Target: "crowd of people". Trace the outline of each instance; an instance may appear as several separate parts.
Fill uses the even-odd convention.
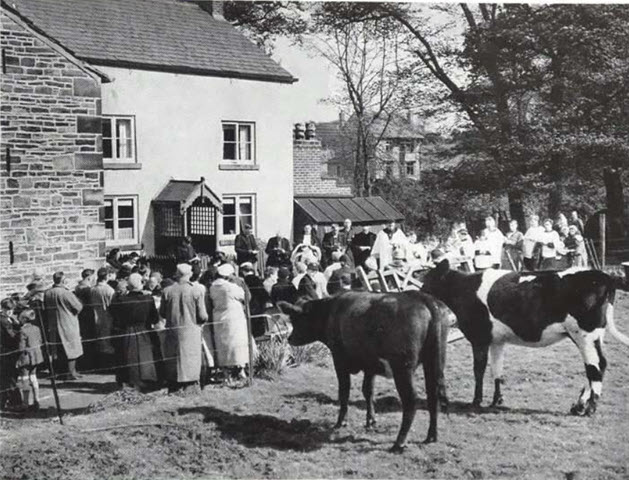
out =
[[[235,256],[216,251],[203,270],[189,238],[184,238],[175,251],[176,273],[166,277],[159,271],[153,271],[147,259],[135,253],[124,256],[118,251],[112,251],[102,269],[84,269],[77,285],[71,289],[63,272],[56,272],[47,280],[41,272],[35,271],[24,294],[16,293],[1,301],[0,408],[39,409],[38,369],[54,367],[59,376],[71,381],[81,378],[80,370],[113,373],[119,385],[143,389],[157,388],[166,385],[171,392],[198,383],[203,375],[218,381],[232,381],[246,378],[251,349],[255,352],[255,340],[266,333],[268,316],[278,312],[278,302],[326,298],[344,291],[363,287],[357,276],[357,266],[367,273],[374,270],[418,270],[427,268],[447,257],[459,268],[469,271],[497,268],[519,270],[555,269],[588,265],[582,222],[574,211],[570,221],[561,214],[555,223],[548,218],[540,224],[537,215],[529,216],[526,232],[520,231],[517,221],[511,220],[507,233],[500,232],[492,215],[485,218],[485,226],[474,241],[463,223],[454,223],[450,237],[441,242],[433,237],[419,241],[416,232],[403,232],[393,220],[375,234],[367,224],[355,231],[349,218],[341,226],[334,223],[320,241],[313,226],[306,225],[294,245],[278,233],[266,242],[263,275],[258,275],[260,250],[249,225],[235,238]],[[246,321],[251,318],[251,332]]]

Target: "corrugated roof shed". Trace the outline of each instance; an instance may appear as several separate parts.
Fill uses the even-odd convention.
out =
[[[355,197],[351,198],[337,197],[295,197],[295,205],[301,209],[311,218],[313,223],[320,225],[322,224],[341,223],[348,217],[354,224],[372,224],[386,222],[390,220],[403,220],[404,216],[381,197]]]
[[[237,78],[242,78],[287,83],[297,81],[294,77],[226,21],[218,20],[194,3],[177,0],[3,0],[2,5],[13,10],[61,44],[79,58],[93,64]]]

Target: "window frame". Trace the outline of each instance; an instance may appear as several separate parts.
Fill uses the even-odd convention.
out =
[[[113,237],[110,239],[106,238],[106,244],[109,246],[134,245],[139,243],[139,199],[138,195],[106,195],[104,199],[106,201],[112,201],[112,207]],[[134,222],[133,233],[133,238],[126,238],[122,239],[118,238],[119,223],[118,202],[121,200],[131,200],[133,203],[133,218]],[[105,233],[108,230],[105,226]],[[105,217],[103,223],[107,220]]]
[[[416,161],[407,161],[405,164],[405,170],[406,176],[411,177],[415,177],[417,176],[416,167]],[[412,173],[409,173],[409,167],[413,168],[412,169]]]
[[[251,200],[252,234],[256,235],[257,229],[257,199],[255,193],[239,193],[235,194],[231,193],[222,195],[222,202],[224,206],[226,199],[234,199],[234,207],[235,213],[233,216],[235,219],[235,233],[224,233],[224,224],[225,214],[221,213],[220,232],[220,236],[224,239],[233,240],[240,232],[240,220],[241,216],[239,210],[239,200],[245,198],[250,198]],[[230,218],[233,215],[229,215]]]
[[[256,122],[240,120],[223,120],[221,123],[221,163],[229,165],[257,165],[257,159]],[[225,145],[226,141],[224,136],[225,126],[229,126],[231,125],[235,127],[236,139],[233,143],[235,144],[235,152],[237,157],[240,157],[241,148],[240,131],[240,126],[249,126],[251,130],[251,138],[250,142],[251,146],[251,158],[247,159],[237,158],[233,159],[225,158]]]
[[[136,123],[135,115],[109,114],[102,114],[102,122],[109,120],[111,123],[111,137],[106,137],[103,132],[104,128],[101,128],[103,148],[103,162],[113,164],[133,164],[138,163],[137,146]],[[130,120],[130,127],[132,156],[128,157],[117,157],[113,156],[117,149],[116,122],[119,120]],[[111,143],[111,147],[112,157],[106,157],[105,154],[104,143],[106,138],[108,138]]]

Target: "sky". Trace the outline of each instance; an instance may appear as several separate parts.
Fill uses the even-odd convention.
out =
[[[338,119],[338,109],[332,105],[322,103],[322,100],[329,96],[334,90],[338,90],[339,86],[334,70],[325,59],[313,57],[302,48],[292,45],[288,39],[280,38],[276,41],[272,57],[277,61],[295,77],[300,80],[287,89],[286,99],[284,107],[289,109],[293,123],[312,121],[319,122],[330,121]]]

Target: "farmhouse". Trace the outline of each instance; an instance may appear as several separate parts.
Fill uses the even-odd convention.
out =
[[[288,110],[283,108],[282,96],[296,79],[223,19],[221,2],[192,2],[177,0],[2,0],[2,146],[3,176],[0,185],[3,239],[0,251],[3,260],[2,285],[6,292],[22,286],[36,265],[50,272],[59,268],[74,275],[86,265],[100,263],[107,248],[142,249],[149,254],[167,253],[180,236],[191,235],[196,250],[209,253],[218,247],[229,249],[243,224],[252,224],[254,235],[265,239],[279,231],[287,237],[291,234],[293,182],[291,127]]]

